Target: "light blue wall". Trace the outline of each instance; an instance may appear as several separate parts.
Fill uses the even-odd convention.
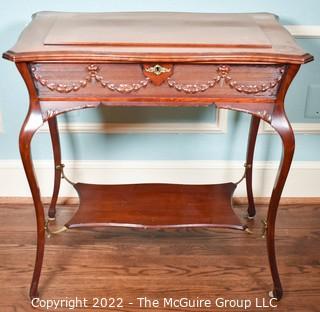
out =
[[[62,134],[63,158],[68,159],[234,159],[239,160],[244,158],[249,117],[245,115],[229,112],[228,134],[115,134],[111,135],[99,134]],[[272,12],[279,15],[282,24],[320,25],[320,4],[319,0],[293,1],[263,1],[245,0],[233,1],[191,0],[176,1],[170,0],[152,1],[148,0],[124,1],[107,1],[101,0],[81,1],[77,0],[61,1],[34,0],[26,1],[0,1],[0,51],[5,51],[14,44],[20,32],[29,21],[32,13],[44,10],[69,11],[173,11],[214,12]],[[0,159],[19,159],[17,141],[19,129],[27,110],[27,91],[13,63],[0,59],[0,111],[2,115],[4,132],[0,134]],[[211,108],[189,109],[169,112],[162,109],[145,110],[137,109],[127,109],[123,111],[116,109],[99,111],[89,110],[78,113],[71,113],[59,119],[65,121],[87,121],[92,122],[100,120],[123,122],[137,121],[141,122],[148,121],[174,122],[179,121],[208,121],[214,113]],[[287,97],[286,105],[289,117],[292,122],[317,123],[319,119],[304,118],[308,84],[320,84],[320,39],[298,39],[299,43],[316,58],[315,62],[303,66],[292,86]],[[297,134],[296,160],[320,160],[320,135]],[[260,160],[269,160],[278,159],[280,154],[280,146],[278,138],[273,135],[260,135],[258,142],[256,158]],[[37,135],[33,145],[34,158],[39,159],[52,158],[48,134],[41,133]]]

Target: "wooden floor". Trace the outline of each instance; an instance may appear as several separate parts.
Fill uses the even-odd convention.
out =
[[[161,300],[166,297],[195,299],[199,298],[212,300],[213,309],[190,309],[190,311],[244,311],[244,309],[224,309],[215,307],[215,300],[219,297],[226,299],[250,299],[255,306],[256,297],[261,304],[264,297],[268,301],[267,293],[271,288],[271,279],[266,255],[265,240],[260,237],[261,229],[260,219],[266,214],[266,207],[258,207],[258,215],[255,221],[250,222],[255,234],[251,235],[237,231],[198,229],[157,231],[153,230],[105,229],[101,230],[73,230],[48,239],[40,288],[41,299],[61,298],[66,299],[85,298],[92,302],[94,297],[123,297],[126,308],[112,310],[131,311],[169,311],[169,308],[139,309],[136,297],[145,297]],[[281,206],[277,226],[277,239],[278,261],[285,293],[283,298],[276,309],[251,307],[246,311],[320,311],[320,231],[319,227],[320,207],[315,205],[303,206],[291,206]],[[35,252],[35,227],[34,212],[31,205],[9,205],[1,204],[0,212],[0,312],[32,311],[27,295],[33,268]],[[58,220],[62,224],[68,220],[76,206],[59,207]],[[236,207],[239,216],[245,212],[245,207]],[[102,310],[89,308],[84,311],[93,311]],[[73,311],[69,309],[60,309],[57,311]],[[183,307],[177,311],[187,311]]]

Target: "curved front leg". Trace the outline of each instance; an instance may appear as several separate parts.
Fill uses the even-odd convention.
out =
[[[252,115],[248,139],[247,153],[246,158],[246,169],[245,167],[246,172],[245,176],[248,202],[248,218],[251,219],[255,216],[256,212],[255,207],[253,194],[252,187],[252,170],[254,153],[257,135],[259,127],[260,122],[260,118],[256,116]]]
[[[59,135],[58,129],[57,118],[56,116],[53,117],[48,119],[48,123],[50,132],[50,134],[52,145],[54,160],[55,171],[53,192],[49,209],[48,213],[49,219],[55,219],[56,211],[56,205],[60,188],[61,180],[61,151]]]
[[[44,208],[41,199],[40,192],[34,170],[31,153],[31,142],[34,135],[38,128],[40,128],[43,123],[42,115],[40,109],[39,102],[37,98],[37,93],[34,87],[33,81],[27,63],[17,63],[17,67],[23,78],[28,89],[30,99],[29,110],[21,129],[19,139],[19,146],[21,158],[32,195],[35,209],[37,226],[37,247],[35,265],[30,290],[29,294],[31,299],[38,297],[38,286],[43,262],[45,239],[45,223]]]
[[[30,289],[30,299],[38,297],[38,285],[43,261],[45,238],[45,218],[43,205],[41,199],[40,192],[34,171],[31,153],[31,141],[36,131],[42,124],[42,117],[40,113],[31,109],[28,114],[21,129],[19,139],[19,145],[21,157],[26,175],[32,195],[35,208],[37,224],[37,247],[36,258],[32,281]]]
[[[275,236],[275,224],[278,206],[281,196],[289,171],[294,154],[295,144],[295,140],[293,131],[283,109],[279,109],[277,115],[273,119],[271,125],[279,135],[281,139],[283,147],[282,159],[279,167],[276,181],[272,193],[269,205],[266,227],[267,248],[269,261],[274,287],[272,294],[272,296],[280,300],[283,294],[282,287],[277,266],[275,251],[275,244],[274,240]]]
[[[274,286],[271,295],[279,300],[282,298],[283,292],[276,261],[275,248],[275,224],[277,212],[281,196],[290,168],[293,157],[295,146],[295,140],[293,131],[285,113],[284,106],[284,99],[287,91],[292,81],[299,69],[300,65],[290,65],[288,67],[286,75],[281,85],[270,123],[273,128],[279,135],[281,139],[283,149],[282,156],[275,183],[270,200],[266,225],[266,233],[268,257]]]

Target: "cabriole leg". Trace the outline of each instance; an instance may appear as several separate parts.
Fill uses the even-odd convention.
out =
[[[282,140],[283,150],[282,157],[277,176],[270,200],[267,218],[266,230],[267,246],[269,262],[274,286],[273,293],[272,291],[273,296],[279,300],[282,298],[283,292],[276,261],[275,248],[275,224],[278,206],[281,196],[289,171],[294,153],[295,145],[294,133],[293,132],[290,124],[286,117],[284,111],[274,117],[271,124]]]
[[[20,152],[26,176],[29,184],[33,199],[35,208],[37,223],[37,247],[35,265],[29,294],[31,299],[38,297],[38,285],[43,261],[45,240],[45,221],[43,205],[41,200],[40,193],[33,166],[31,152],[31,141],[33,136],[37,130],[42,124],[42,118],[39,112],[30,110],[25,120],[20,132],[19,143]]]
[[[56,215],[56,205],[60,188],[61,178],[61,151],[58,127],[56,115],[48,120],[49,128],[53,151],[55,171],[54,176],[54,185],[53,192],[49,209],[48,214],[49,220],[54,220]]]
[[[249,219],[254,218],[254,217],[256,213],[254,200],[252,188],[252,169],[254,153],[257,135],[258,130],[260,122],[260,118],[256,116],[252,116],[251,121],[248,139],[247,153],[246,158],[246,174],[245,176],[246,180],[246,184],[248,203],[248,217]]]
[[[271,125],[279,135],[281,139],[283,149],[281,161],[279,167],[277,176],[270,200],[266,224],[265,227],[267,242],[268,257],[273,281],[274,288],[271,293],[273,296],[279,300],[282,298],[283,292],[276,261],[275,248],[275,222],[280,199],[290,169],[295,147],[295,140],[293,131],[284,111],[284,99],[287,91],[292,81],[299,69],[300,65],[291,65],[288,66],[286,75],[279,90],[275,108],[272,115],[271,121]]]

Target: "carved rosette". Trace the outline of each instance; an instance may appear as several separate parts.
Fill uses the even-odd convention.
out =
[[[273,81],[254,84],[245,84],[234,79],[231,74],[231,67],[228,65],[221,65],[216,68],[216,76],[206,82],[186,83],[179,82],[169,77],[173,74],[172,65],[161,66],[157,64],[153,66],[145,65],[143,67],[143,72],[146,77],[139,81],[131,83],[115,83],[109,80],[106,80],[103,76],[99,74],[100,68],[98,65],[92,64],[87,66],[87,76],[80,80],[67,83],[61,83],[49,81],[41,76],[36,66],[32,66],[31,70],[34,80],[51,91],[55,91],[61,93],[66,93],[75,92],[83,88],[87,87],[89,83],[97,82],[101,87],[106,88],[112,91],[126,94],[134,92],[146,87],[150,81],[155,85],[158,86],[166,81],[169,87],[174,88],[175,90],[189,94],[194,94],[204,92],[210,88],[226,85],[240,93],[251,94],[257,94],[265,92],[276,87],[282,79],[284,72],[284,68],[280,68],[277,76]]]

